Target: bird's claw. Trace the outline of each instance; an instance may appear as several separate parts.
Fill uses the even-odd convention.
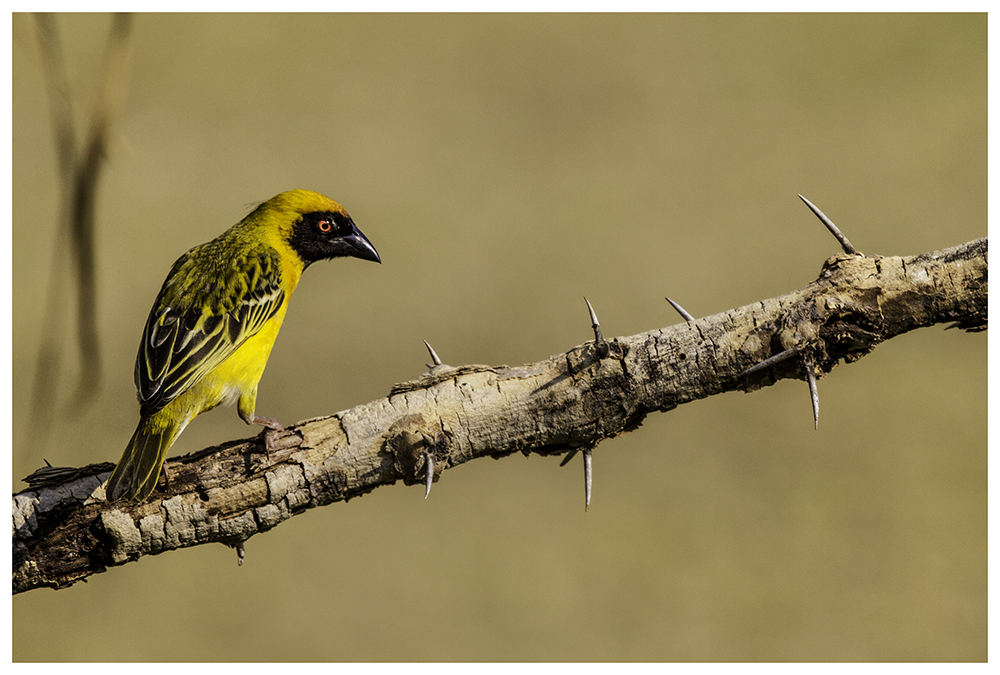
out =
[[[270,457],[270,453],[273,448],[275,440],[280,432],[286,430],[276,419],[272,418],[254,415],[251,420],[252,424],[260,425],[265,427],[262,433],[266,452]]]

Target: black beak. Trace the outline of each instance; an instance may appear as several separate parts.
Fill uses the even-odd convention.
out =
[[[374,247],[365,235],[352,222],[352,231],[347,235],[340,238],[345,250],[342,254],[348,256],[379,263],[381,263],[380,256]]]

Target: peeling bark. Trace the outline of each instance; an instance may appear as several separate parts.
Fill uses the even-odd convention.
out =
[[[985,329],[987,318],[987,238],[913,257],[838,255],[826,261],[818,279],[802,289],[720,314],[605,342],[606,356],[592,341],[539,362],[518,367],[473,365],[454,367],[438,364],[420,378],[393,386],[387,397],[330,416],[302,422],[282,432],[268,456],[259,438],[228,443],[169,461],[170,485],[146,503],[106,503],[102,489],[112,467],[108,464],[74,469],[43,468],[27,479],[31,487],[13,497],[13,593],[44,587],[63,588],[100,571],[168,550],[218,541],[240,549],[244,541],[307,509],[357,497],[383,485],[424,483],[429,465],[435,481],[446,469],[479,457],[501,457],[515,453],[554,455],[585,448],[639,427],[646,415],[730,390],[753,391],[783,378],[806,379],[808,366],[816,379],[828,373],[842,360],[850,364],[872,351],[881,342],[914,329],[949,322],[970,331]],[[787,349],[794,356],[747,376],[741,372]]]

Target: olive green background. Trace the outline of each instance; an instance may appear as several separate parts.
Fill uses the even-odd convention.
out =
[[[373,400],[424,371],[426,338],[448,364],[523,364],[557,354],[592,338],[583,295],[594,303],[606,336],[628,335],[680,322],[664,295],[703,317],[809,284],[838,245],[795,195],[810,197],[866,254],[905,255],[953,246],[987,234],[987,16],[983,15],[188,15],[137,15],[128,95],[100,184],[97,258],[103,381],[82,416],[58,415],[45,450],[27,454],[28,408],[58,211],[58,173],[32,17],[13,16],[13,489],[46,458],[57,466],[117,460],[137,421],[132,372],[137,341],[150,304],[174,258],[238,221],[252,205],[288,188],[313,188],[343,203],[383,256],[382,266],[351,260],[313,265],[304,276],[259,389],[258,412],[290,423]],[[814,432],[805,382],[786,381],[753,394],[729,393],[650,417],[639,430],[595,449],[593,505],[584,513],[582,463],[532,456],[473,462],[446,472],[425,502],[422,487],[398,485],[302,515],[247,543],[244,565],[224,546],[206,546],[143,559],[62,591],[38,590],[13,598],[14,660],[310,661],[429,660],[984,660],[987,656],[987,338],[934,327],[900,337],[820,380],[821,426]],[[93,102],[110,18],[103,14],[59,17],[80,122]],[[229,408],[199,417],[174,445],[175,455],[253,433]],[[79,366],[69,338],[59,410],[65,409]]]

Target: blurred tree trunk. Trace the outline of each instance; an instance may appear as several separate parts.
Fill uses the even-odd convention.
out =
[[[170,486],[145,503],[106,503],[102,492],[111,464],[72,469],[46,467],[27,479],[31,487],[13,498],[13,592],[45,587],[63,588],[100,571],[169,550],[212,542],[234,546],[242,561],[243,541],[307,509],[355,497],[401,480],[407,485],[438,478],[444,470],[478,457],[503,457],[517,452],[556,455],[583,449],[586,459],[600,441],[638,428],[647,414],[730,390],[753,391],[783,378],[817,380],[841,362],[855,362],[886,340],[917,328],[946,323],[971,331],[984,330],[987,320],[987,238],[913,257],[838,255],[826,261],[818,279],[802,289],[737,309],[632,336],[604,340],[594,321],[597,339],[545,360],[518,367],[436,365],[420,378],[393,386],[387,397],[332,416],[305,421],[285,430],[268,457],[259,439],[231,442],[170,461]]]

